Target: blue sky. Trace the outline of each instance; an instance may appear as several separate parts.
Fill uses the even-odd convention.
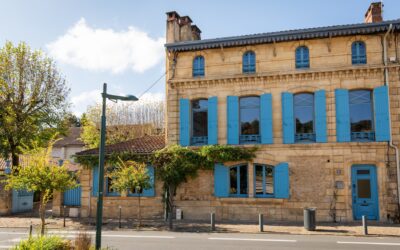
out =
[[[225,1],[207,0],[198,1],[170,0],[144,1],[112,0],[67,0],[62,1],[46,0],[7,0],[1,0],[2,13],[0,17],[0,46],[7,40],[14,42],[25,41],[34,49],[42,49],[56,60],[59,68],[66,78],[71,90],[70,99],[73,104],[72,111],[79,114],[85,111],[87,106],[98,100],[102,82],[108,82],[110,91],[119,94],[134,94],[138,96],[164,73],[165,63],[163,45],[165,38],[165,12],[175,10],[182,15],[189,15],[197,26],[202,30],[202,39],[312,27],[363,22],[363,16],[371,1],[367,0],[337,0],[333,1],[313,0],[246,1],[234,0]],[[384,20],[400,18],[400,0],[386,0],[384,4]],[[162,80],[143,98],[163,98],[165,80]]]

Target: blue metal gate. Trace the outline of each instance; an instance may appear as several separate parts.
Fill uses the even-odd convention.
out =
[[[69,206],[81,206],[81,186],[76,187],[76,188],[68,190],[64,192],[63,203],[64,205]]]
[[[25,190],[13,190],[12,195],[12,213],[18,213],[32,211],[33,209],[33,192],[29,192]]]

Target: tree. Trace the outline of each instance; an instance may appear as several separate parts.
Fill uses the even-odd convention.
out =
[[[182,183],[186,182],[188,178],[196,176],[198,169],[200,169],[205,161],[197,152],[189,148],[173,145],[160,150],[155,154],[153,162],[157,170],[157,176],[163,183],[165,208],[167,212],[167,216],[170,222],[169,224],[172,228],[172,215],[174,207],[174,197],[177,189]]]
[[[63,126],[63,118],[68,107],[67,99],[69,91],[65,84],[65,80],[58,71],[54,62],[38,50],[34,51],[26,44],[22,42],[15,47],[11,42],[6,42],[3,48],[0,48],[0,153],[7,159],[11,154],[13,167],[19,166],[19,155],[22,151],[22,147],[32,148],[35,143],[45,145],[48,141],[58,131],[62,130]]]
[[[58,166],[58,164],[52,161],[51,155],[53,142],[50,142],[49,146],[46,148],[37,147],[29,152],[29,162],[27,167],[18,167],[18,171],[13,171],[6,180],[6,189],[25,190],[31,192],[40,192],[40,202],[39,213],[41,221],[41,233],[43,236],[45,227],[45,208],[54,191],[58,191],[63,192],[69,189],[77,187],[76,176],[72,175],[65,166]]]
[[[120,162],[115,169],[113,169],[109,175],[110,178],[112,178],[111,187],[121,193],[127,192],[128,190],[133,193],[138,193],[138,228],[142,227],[141,226],[141,207],[140,209],[141,201],[141,194],[144,189],[148,189],[152,187],[151,179],[147,171],[146,164],[133,161],[128,161],[124,162],[120,160]]]
[[[147,98],[131,103],[108,103],[106,111],[107,121],[107,125],[106,144],[112,144],[140,137],[146,134],[158,134],[163,131],[164,103],[162,100],[146,99]],[[95,148],[99,146],[100,138],[100,127],[101,105],[97,103],[96,105],[90,106],[81,118],[82,129],[81,138],[88,148]]]

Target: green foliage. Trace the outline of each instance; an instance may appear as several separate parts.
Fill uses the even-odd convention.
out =
[[[6,42],[4,47],[0,48],[0,149],[0,154],[7,158],[11,154],[14,167],[19,165],[19,155],[22,151],[24,147],[30,148],[39,143],[42,147],[52,138],[55,133],[65,130],[63,119],[69,105],[68,100],[69,89],[66,86],[64,79],[57,69],[54,62],[40,51],[32,51],[28,45],[22,42],[15,47],[11,42]]]
[[[255,157],[255,151],[258,149],[255,147],[250,148],[244,147],[238,147],[226,145],[209,145],[199,148],[199,154],[206,158],[207,161],[213,165],[216,163],[222,163],[232,161],[249,161]]]
[[[45,218],[45,207],[52,195],[54,191],[64,191],[73,188],[77,186],[75,176],[72,175],[65,166],[59,166],[53,161],[51,156],[53,141],[51,141],[47,148],[43,148],[37,147],[29,152],[29,162],[27,166],[18,168],[13,170],[12,174],[10,174],[6,180],[6,189],[24,190],[40,192],[40,204],[39,213],[41,220],[41,233],[44,234]]]
[[[53,235],[51,236],[45,236],[31,237],[27,239],[22,241],[16,246],[11,249],[18,250],[67,250],[71,249],[70,243],[69,241],[62,238],[59,236]]]
[[[125,162],[121,160],[117,167],[108,175],[113,179],[112,184],[112,188],[116,190],[121,193],[130,190],[141,190],[148,189],[152,187],[151,182],[150,176],[149,176],[147,171],[146,164],[133,161],[127,161]]]

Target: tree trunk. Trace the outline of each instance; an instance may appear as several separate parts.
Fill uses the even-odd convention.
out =
[[[14,169],[18,167],[19,165],[19,155],[17,151],[17,146],[12,144],[10,146],[12,164],[12,168]]]
[[[140,229],[141,225],[141,206],[140,208],[141,204],[141,195],[139,191],[138,198],[138,229]]]
[[[45,209],[46,205],[45,196],[44,192],[41,192],[40,195],[40,202],[39,213],[41,221],[41,235],[44,235],[45,227]]]
[[[173,200],[174,194],[174,188],[171,186],[170,185],[168,192],[169,192],[168,201],[169,205],[168,203],[169,212],[168,210],[169,229],[172,230],[173,228],[173,215],[174,199]]]

